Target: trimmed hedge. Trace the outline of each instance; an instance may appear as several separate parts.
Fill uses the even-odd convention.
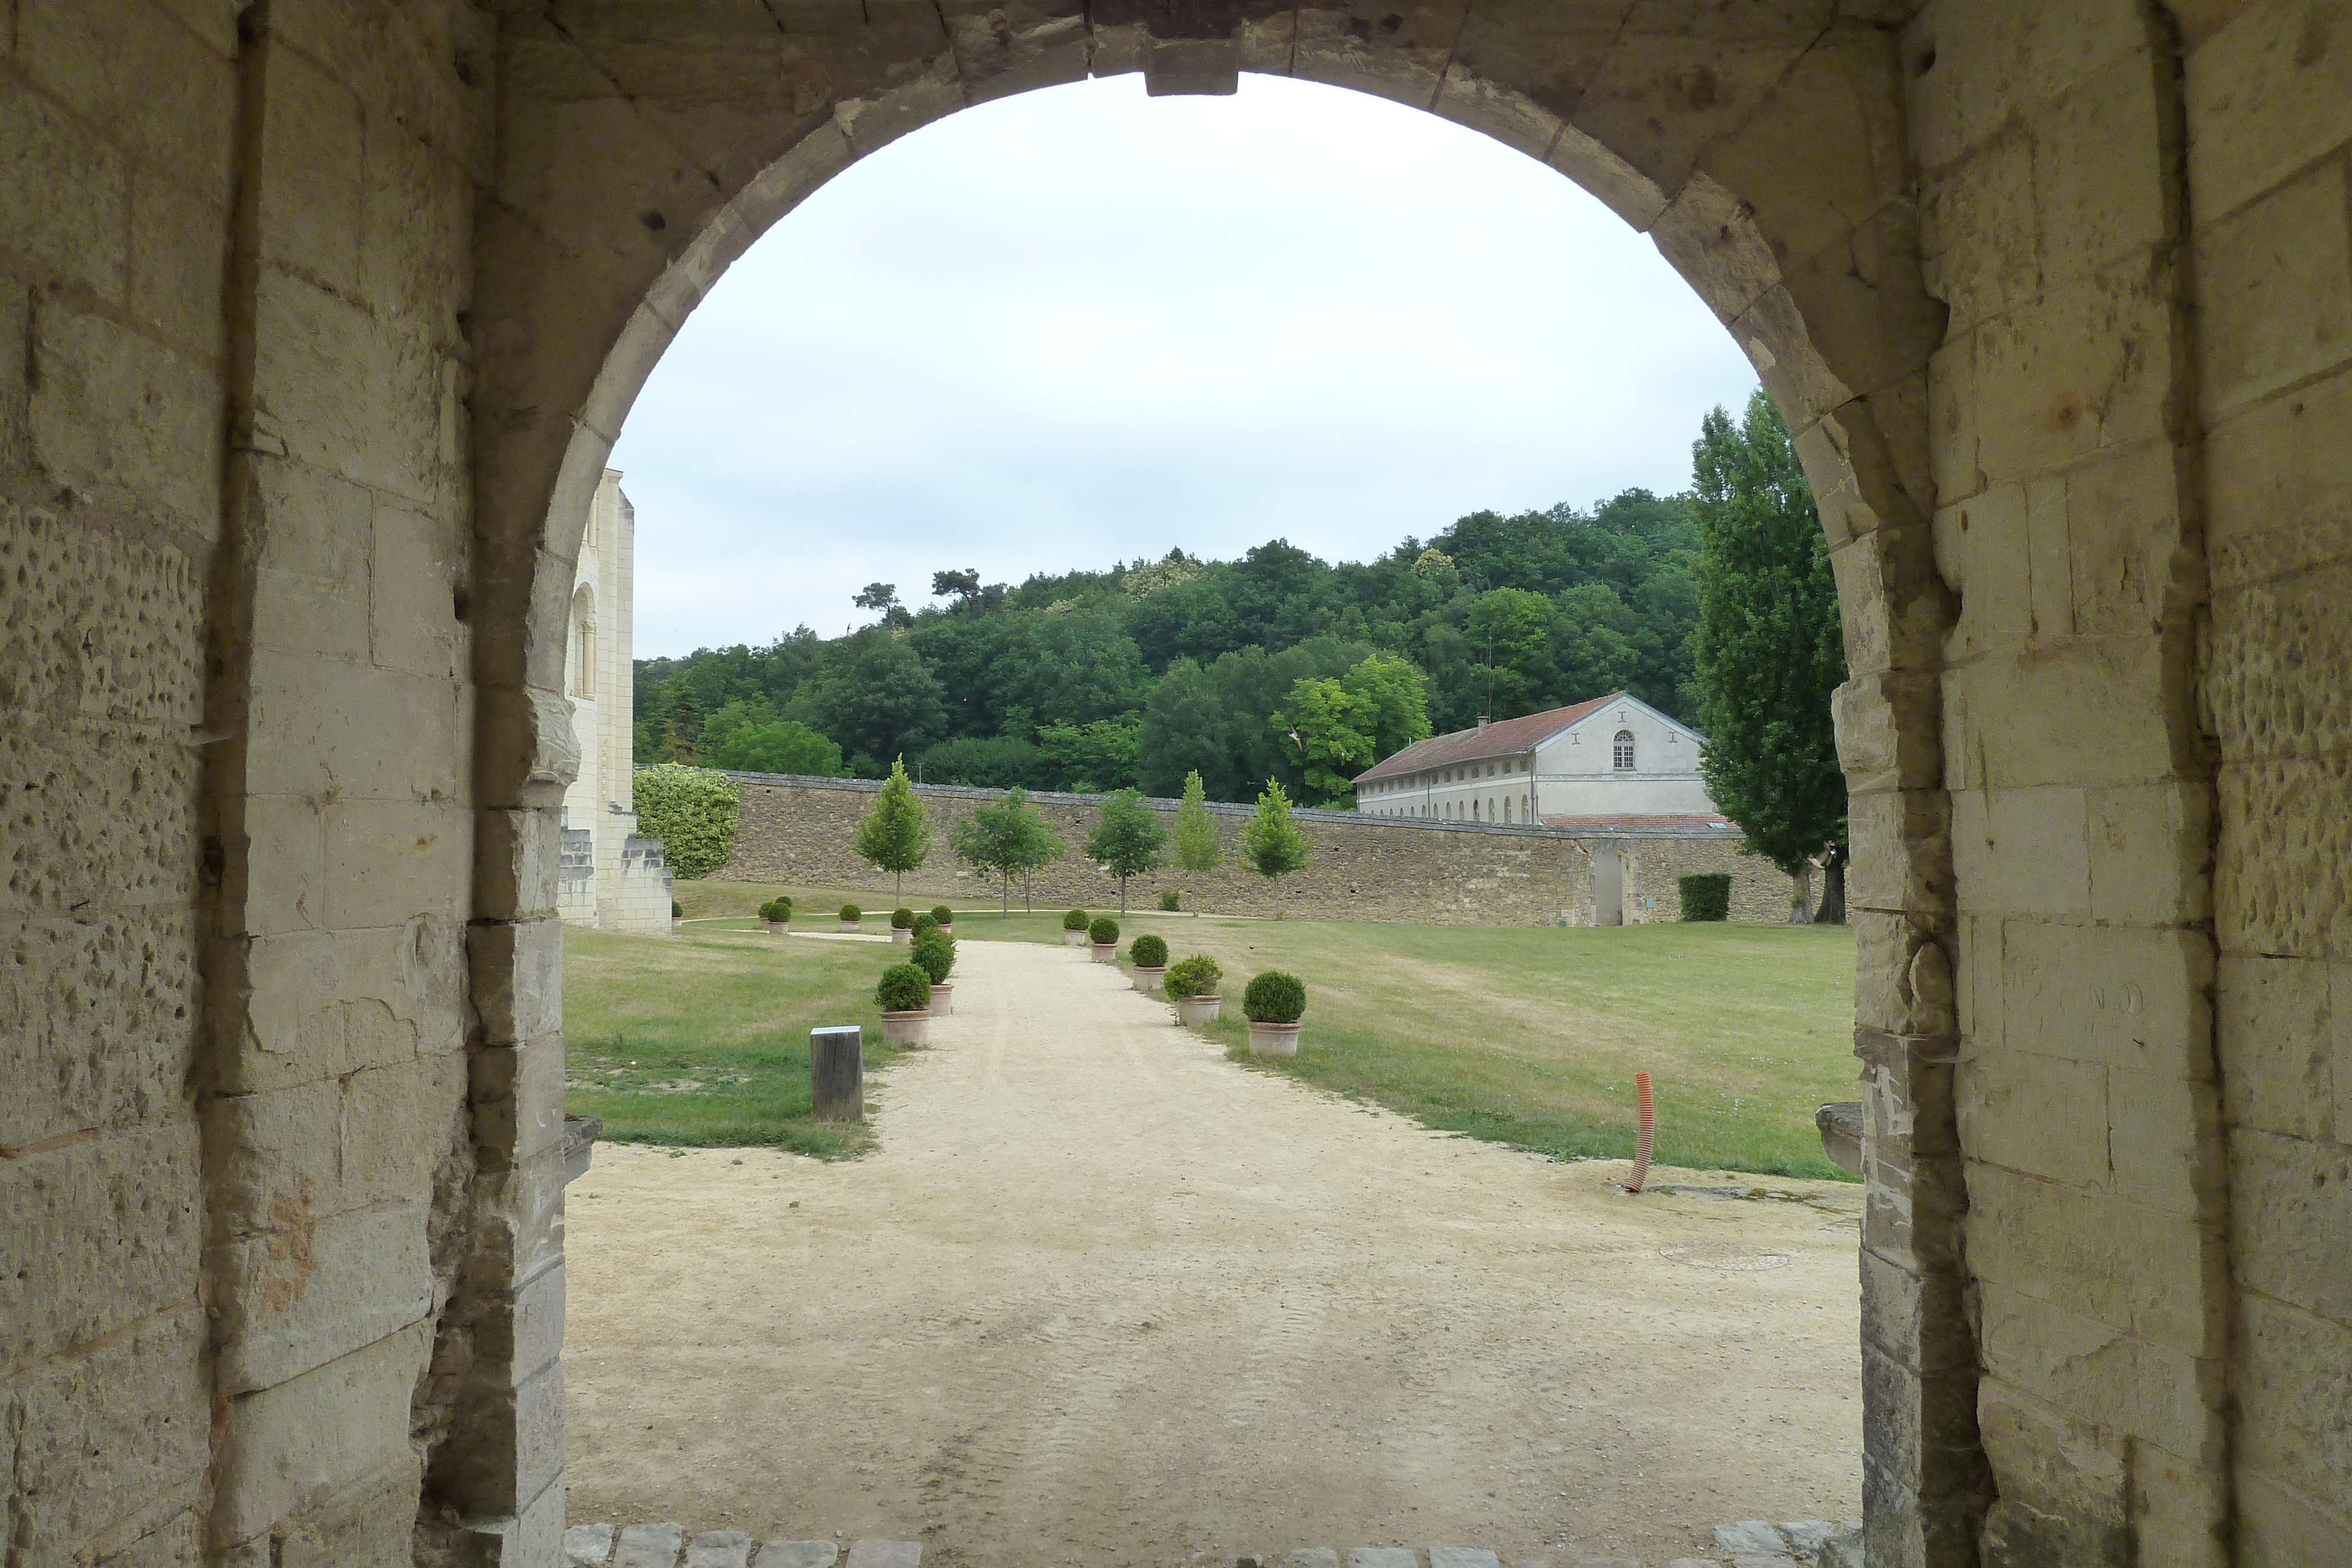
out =
[[[1727,921],[1731,879],[1729,873],[1685,874],[1676,878],[1681,905],[1681,920],[1685,922],[1721,922]]]
[[[740,795],[735,782],[719,772],[672,764],[638,768],[633,779],[633,797],[640,834],[662,841],[665,863],[676,877],[689,880],[704,878],[725,864],[731,854],[740,812]]]
[[[944,984],[955,965],[955,947],[952,940],[934,929],[916,936],[910,946],[910,961],[927,972],[932,985]]]
[[[929,913],[915,915],[910,929],[913,940],[920,940],[925,935],[940,933],[942,929],[940,923]]]
[[[1204,955],[1195,955],[1181,960],[1168,967],[1162,980],[1163,992],[1172,1000],[1189,997],[1218,994],[1215,989],[1223,972],[1215,961]]]
[[[1164,967],[1168,961],[1168,949],[1164,939],[1156,935],[1145,934],[1134,938],[1129,947],[1129,959],[1138,967],[1150,968]]]
[[[915,963],[907,962],[892,966],[882,972],[876,989],[876,999],[884,1011],[928,1011],[931,977]]]
[[[1248,1021],[1262,1023],[1292,1024],[1299,1021],[1306,1005],[1306,992],[1302,982],[1294,975],[1279,970],[1268,970],[1254,977],[1244,992],[1244,1013]]]
[[[1074,908],[1066,912],[1062,919],[1062,929],[1066,931],[1085,930],[1088,928],[1089,917],[1086,910]]]

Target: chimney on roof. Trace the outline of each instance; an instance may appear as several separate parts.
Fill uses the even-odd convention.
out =
[[[1483,714],[1478,717],[1476,727],[1479,732],[1484,732],[1488,728],[1491,723],[1491,716]]]

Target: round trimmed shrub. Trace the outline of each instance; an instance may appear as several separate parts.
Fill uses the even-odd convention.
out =
[[[703,878],[725,864],[731,855],[740,811],[740,796],[735,781],[719,772],[672,764],[636,768],[633,780],[633,800],[641,835],[662,841],[664,863],[677,877],[689,880]]]
[[[910,961],[926,972],[932,985],[944,984],[951,971],[956,958],[953,941],[934,930],[914,937],[910,949]]]
[[[671,915],[673,919],[682,918],[683,915],[682,905],[674,899],[671,905]]]
[[[1119,929],[1118,923],[1108,916],[1097,917],[1087,928],[1089,939],[1096,946],[1115,946],[1118,940]]]
[[[952,925],[952,910],[947,905],[943,904],[931,908],[929,914],[938,925],[944,928]]]
[[[1294,975],[1279,970],[1268,970],[1255,976],[1246,988],[1244,996],[1244,1013],[1248,1020],[1260,1023],[1292,1024],[1299,1021],[1306,1005],[1306,992],[1302,982]]]
[[[1074,908],[1066,911],[1062,919],[1062,929],[1066,931],[1085,930],[1088,928],[1089,917],[1086,910]]]
[[[1168,949],[1165,940],[1156,935],[1144,934],[1132,940],[1129,948],[1129,958],[1137,967],[1154,968],[1166,967],[1168,959]]]
[[[788,923],[791,917],[792,906],[790,899],[780,897],[770,901],[760,907],[759,915],[762,920],[772,923]]]
[[[839,917],[844,923],[854,924],[858,923],[862,917],[862,913],[858,906],[853,904],[845,904],[839,909]]]
[[[1188,997],[1214,995],[1223,972],[1215,961],[1204,955],[1195,955],[1178,961],[1168,967],[1162,980],[1163,992],[1172,1000]]]
[[[931,977],[914,962],[905,962],[887,967],[880,976],[875,994],[879,1006],[885,1012],[928,1011]]]
[[[1685,922],[1720,922],[1727,920],[1731,878],[1729,873],[1717,873],[1680,876],[1676,879],[1681,906],[1681,919]]]
[[[892,929],[897,930],[909,929],[913,925],[915,917],[912,909],[902,906],[894,910],[889,918],[889,924]]]
[[[1181,894],[1173,889],[1161,891],[1158,905],[1162,912],[1175,913],[1181,911]]]
[[[910,929],[913,939],[919,941],[928,934],[938,934],[941,929],[940,923],[929,913],[915,915]]]

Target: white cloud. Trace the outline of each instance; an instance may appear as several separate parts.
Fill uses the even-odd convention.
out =
[[[1150,99],[1134,75],[1030,94],[962,112],[895,142],[823,187],[734,266],[687,325],[641,394],[613,458],[638,510],[637,653],[770,639],[802,621],[833,633],[853,620],[850,593],[878,578],[920,604],[933,570],[977,566],[989,581],[1185,549],[1225,557],[1277,535],[1330,559],[1363,559],[1482,507],[1508,511],[1688,485],[1690,444],[1706,407],[1744,401],[1755,377],[1728,336],[1644,239],[1558,173],[1476,133],[1386,100],[1279,78],[1247,77],[1234,98]]]

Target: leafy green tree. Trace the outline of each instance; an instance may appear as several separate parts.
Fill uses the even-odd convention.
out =
[[[719,773],[667,763],[635,771],[632,801],[642,834],[663,842],[665,862],[676,876],[688,880],[703,878],[727,862],[730,856],[740,811],[740,795],[734,781]]]
[[[1106,867],[1120,883],[1120,915],[1128,913],[1128,881],[1132,875],[1148,873],[1162,866],[1169,836],[1138,790],[1129,788],[1116,791],[1104,801],[1097,827],[1084,846],[1088,858]]]
[[[1205,792],[1200,773],[1196,769],[1187,775],[1175,821],[1173,838],[1174,855],[1178,864],[1196,876],[1207,874],[1222,862],[1223,852],[1215,819],[1207,809]]]
[[[1283,913],[1281,877],[1306,867],[1311,856],[1308,838],[1292,817],[1289,798],[1278,780],[1269,779],[1265,789],[1258,796],[1256,811],[1244,826],[1243,852],[1254,870],[1276,884],[1278,918]]]
[[[1048,827],[1017,786],[999,800],[979,805],[969,817],[953,825],[950,838],[954,854],[976,871],[996,876],[1002,883],[1001,913],[1009,915],[1010,884],[1016,877],[1024,878],[1063,854],[1066,847]]]
[[[668,763],[691,766],[697,759],[697,748],[703,724],[702,714],[698,699],[690,687],[681,687],[673,695],[664,722],[661,742],[662,756]]]
[[[1792,876],[1799,920],[1809,859],[1822,855],[1828,865],[1820,920],[1843,920],[1843,866],[1848,836],[1846,791],[1833,737],[1831,697],[1846,674],[1835,584],[1813,500],[1780,413],[1760,389],[1737,427],[1720,406],[1706,414],[1694,451],[1701,551],[1697,571],[1700,616],[1694,660],[1699,727],[1709,737],[1700,767],[1714,801],[1744,833],[1748,846]]]
[[[1307,796],[1312,804],[1344,808],[1353,801],[1352,777],[1378,760],[1363,706],[1339,679],[1301,680],[1295,685],[1286,706],[1269,717],[1272,727],[1291,738],[1301,749]]]
[[[855,834],[855,849],[862,859],[894,876],[894,904],[902,903],[903,873],[919,867],[928,857],[932,842],[928,819],[901,758],[896,759],[873,808],[862,819]]]
[[[1058,723],[1039,727],[1036,732],[1041,771],[1059,788],[1083,793],[1128,787],[1135,779],[1141,721],[1139,716],[1130,715],[1082,725]]]
[[[1358,703],[1363,727],[1372,742],[1376,761],[1431,735],[1426,677],[1410,660],[1391,653],[1373,653],[1356,664],[1342,678],[1342,684]]]
[[[1481,661],[1473,673],[1488,684],[1495,715],[1507,717],[1533,710],[1553,684],[1550,637],[1555,609],[1544,596],[1521,588],[1496,588],[1479,596],[1470,611],[1465,630],[1473,649]]]
[[[844,773],[843,754],[839,745],[801,723],[779,718],[736,727],[709,758],[710,767],[737,771],[838,777]]]
[[[1000,789],[1034,785],[1043,765],[1035,744],[1015,736],[985,737],[961,737],[937,743],[921,755],[921,769],[927,782]]]
[[[823,672],[802,687],[787,714],[841,743],[845,750],[875,759],[916,751],[944,730],[945,710],[940,685],[908,642],[885,631],[871,628],[836,643]]]

